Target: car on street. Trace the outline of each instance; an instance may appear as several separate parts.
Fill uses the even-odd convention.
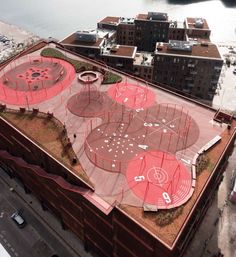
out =
[[[236,76],[236,68],[233,70],[233,74],[235,74]]]
[[[26,223],[25,219],[23,218],[19,211],[14,212],[11,216],[11,219],[16,223],[19,228],[21,228],[25,227]]]

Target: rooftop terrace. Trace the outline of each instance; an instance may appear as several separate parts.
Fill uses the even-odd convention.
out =
[[[86,179],[96,187],[91,202],[103,211],[105,207],[111,211],[116,201],[116,207],[142,226],[153,235],[170,247],[174,244],[190,216],[193,209],[207,185],[217,163],[233,134],[234,130],[227,130],[227,126],[213,121],[215,111],[179,96],[156,87],[147,86],[147,83],[122,73],[122,82],[114,85],[102,85],[102,73],[95,71],[98,75],[97,80],[93,82],[94,95],[90,95],[91,104],[88,105],[87,99],[83,93],[86,86],[78,80],[78,73],[69,85],[61,90],[59,94],[36,103],[28,105],[30,109],[37,108],[43,113],[51,112],[63,124],[65,124],[73,149],[79,160],[79,166],[82,172],[76,172],[71,165],[71,172],[82,179]],[[142,208],[156,205],[147,201],[147,197],[142,198],[133,188],[129,186],[131,181],[127,181],[126,170],[131,158],[135,157],[131,151],[137,152],[137,156],[147,151],[160,150],[173,154],[189,176],[191,183],[189,188],[191,192],[190,198],[183,204],[177,217],[165,226],[159,225],[158,220],[169,211],[144,212]],[[24,118],[24,114],[20,117],[5,112],[0,115],[24,132],[26,136],[30,136],[35,142],[56,154],[59,143],[50,143],[43,135],[53,133],[51,138],[56,138],[56,131],[50,132],[54,125],[46,126],[37,120],[37,115],[33,124],[31,119]],[[206,153],[208,160],[207,164],[195,178],[192,169],[192,164],[196,155],[210,140],[219,135],[223,138]],[[0,78],[6,73],[26,62],[26,57],[16,59],[13,66],[8,65],[0,74]],[[94,65],[94,63],[83,58],[67,52],[67,57]],[[28,60],[36,59],[40,60],[41,49],[27,56]],[[104,129],[111,136],[106,139],[100,136],[95,138],[96,134],[102,133]],[[121,128],[129,121],[130,126],[124,136]],[[114,125],[109,128],[109,124],[117,123],[121,122],[116,132],[113,131]],[[16,104],[8,106],[16,110],[22,107],[16,100]],[[114,145],[108,149],[105,141],[112,139]],[[98,205],[100,201],[107,202],[102,207]],[[186,130],[179,129],[186,123]],[[114,132],[123,135],[122,140]],[[166,198],[166,207],[171,208]],[[57,47],[52,42],[49,47]],[[66,161],[58,157],[58,162]],[[97,145],[91,144],[103,140]],[[127,141],[127,147],[121,145]],[[27,98],[23,106],[27,106]],[[131,142],[127,139],[132,135]],[[83,110],[83,100],[86,106]],[[34,124],[37,124],[37,130],[35,130]],[[178,181],[176,176],[173,181]],[[94,152],[98,159],[94,158]],[[76,132],[77,138],[73,137]],[[232,128],[236,125],[234,121]],[[88,83],[91,78],[87,78]],[[4,99],[0,99],[3,104]],[[105,128],[103,124],[108,124]],[[146,135],[147,139],[142,136]]]

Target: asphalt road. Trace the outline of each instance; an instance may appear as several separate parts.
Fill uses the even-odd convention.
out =
[[[33,240],[31,240],[31,235],[29,226],[24,229],[19,229],[13,222],[10,217],[10,216],[14,211],[14,206],[13,206],[5,199],[3,199],[2,190],[2,186],[0,182],[1,189],[0,210],[1,210],[0,223],[0,241],[1,243],[5,248],[11,256],[19,256],[31,257],[32,247]]]
[[[5,175],[0,168],[0,242],[5,248],[11,256],[22,257],[50,257],[54,254],[56,254],[60,257],[65,257],[84,256],[77,254],[72,254],[69,248],[66,247],[43,221],[43,220],[39,218],[35,212],[15,191],[11,192],[7,180],[4,179]],[[19,209],[23,209],[22,217],[26,220],[27,224],[24,228],[19,228],[10,217],[12,213]]]

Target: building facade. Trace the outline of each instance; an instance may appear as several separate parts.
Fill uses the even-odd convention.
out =
[[[207,41],[211,40],[210,39],[211,30],[209,28],[208,24],[206,20],[202,18],[189,18],[189,17],[185,19],[184,24],[186,30],[186,34],[188,37],[196,40],[199,39]]]
[[[86,56],[92,59],[99,58],[101,52],[101,48],[106,44],[106,37],[100,38],[102,37],[96,37],[96,39],[94,40],[87,39],[81,40],[81,39],[77,37],[77,32],[73,33],[62,41],[64,42],[63,44],[65,48],[76,53]],[[88,34],[91,32],[87,31],[89,32],[85,32],[84,34]]]
[[[184,23],[179,22],[175,21],[174,22],[170,22],[168,38],[170,40],[179,40],[183,41],[186,40],[186,30],[184,24]]]
[[[136,52],[133,68],[134,75],[144,79],[145,80],[151,82],[153,81],[153,57],[151,53],[147,52],[138,52],[137,54]]]
[[[110,47],[108,46],[102,49],[102,53],[100,55],[99,59],[106,63],[108,65],[112,67],[117,68],[123,71],[130,72],[134,71],[133,70],[133,64],[136,53],[137,48],[133,46],[116,45]]]
[[[212,44],[199,44],[193,45],[188,42],[178,41],[170,41],[170,44],[157,44],[157,46],[154,58],[153,77],[154,82],[169,86],[172,90],[185,93],[188,95],[195,96],[202,99],[212,100],[216,89],[223,63],[216,45]]]
[[[60,42],[68,49],[88,57],[101,60],[111,66],[126,72],[134,74],[150,82],[163,85],[171,90],[204,100],[211,101],[216,91],[223,61],[216,46],[210,42],[210,37],[211,31],[205,19],[201,18],[186,18],[184,22],[169,21],[167,13],[149,12],[146,14],[139,14],[134,18],[110,17],[106,17],[101,21],[97,25],[99,29],[107,29],[111,31],[112,36],[108,33],[105,37],[99,36],[97,42],[79,42],[72,39],[76,37],[72,35]],[[174,40],[179,45],[187,45],[191,46],[191,51],[187,51],[183,48],[177,49],[170,49],[168,42]],[[144,56],[141,61],[139,56],[143,56],[143,51],[152,56],[146,61]],[[137,54],[131,54],[135,46]],[[129,54],[122,53],[129,49]]]
[[[168,20],[168,17],[166,13],[156,13],[150,12],[147,14],[138,14],[134,21],[135,23],[135,44],[137,47],[139,52],[140,51],[149,51],[151,52],[155,50],[156,41],[157,42],[168,42],[169,27],[170,23]]]
[[[120,22],[117,28],[117,35],[116,40],[118,44],[125,45],[134,46],[135,44],[135,28],[134,19],[132,18],[122,18],[121,17]]]

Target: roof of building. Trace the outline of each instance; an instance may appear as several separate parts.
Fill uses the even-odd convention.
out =
[[[111,45],[113,46],[108,46],[103,49],[103,55],[116,56],[117,58],[117,56],[130,58],[134,58],[137,49],[138,48],[134,46],[118,45]]]
[[[104,38],[98,38],[96,42],[88,42],[78,41],[76,38],[76,33],[73,33],[67,37],[60,42],[60,43],[64,45],[69,45],[78,46],[87,47],[85,46],[90,47],[99,48],[102,44],[104,40]]]
[[[120,21],[120,17],[112,16],[108,16],[106,17],[99,22],[99,23],[103,23],[115,25],[118,25]]]
[[[130,24],[130,25],[134,24],[134,18],[121,17],[120,19],[120,23],[125,24]]]
[[[169,44],[167,43],[157,43],[156,47],[158,48],[157,54],[161,54],[178,55],[182,55],[192,57],[202,57],[206,59],[209,58],[214,58],[221,59],[221,56],[216,45],[208,42],[204,43],[194,44],[191,46],[191,51],[185,51],[181,49],[178,50],[177,48],[173,49],[169,48]]]
[[[169,22],[168,20],[168,16],[166,20],[165,21],[163,17],[163,19],[152,19],[150,18],[150,14],[138,14],[135,19],[136,20],[145,20],[149,21],[162,22]],[[166,14],[164,13],[160,13],[160,16]]]
[[[187,27],[187,28],[192,29],[202,29],[209,30],[209,27],[207,22],[206,19],[202,18],[193,18],[187,17],[185,21],[185,23]],[[202,27],[200,26],[201,27],[196,27],[196,25],[199,21],[200,25],[202,22]]]
[[[128,79],[130,84],[141,86],[143,89],[142,93],[148,90],[152,90],[158,100],[158,104],[166,105],[168,103],[166,111],[174,106],[182,106],[192,117],[197,130],[199,129],[199,136],[196,142],[186,148],[183,156],[178,158],[189,158],[182,161],[191,170],[191,163],[194,157],[202,147],[206,145],[215,135],[221,135],[222,139],[218,144],[213,146],[206,154],[210,159],[210,165],[206,168],[195,178],[197,185],[191,198],[183,206],[183,213],[168,225],[164,226],[157,225],[156,221],[157,217],[157,213],[147,213],[143,214],[143,209],[141,206],[137,207],[121,203],[116,207],[125,213],[129,218],[133,220],[155,237],[166,244],[170,247],[174,244],[177,239],[182,232],[187,220],[190,219],[192,212],[202,195],[203,190],[205,190],[209,182],[210,178],[215,172],[215,167],[218,163],[218,161],[226,147],[228,147],[228,143],[232,136],[234,130],[228,131],[225,125],[217,126],[213,126],[213,117],[215,112],[211,109],[185,98],[181,97],[166,90],[162,90],[158,86],[154,87],[146,87],[146,83],[133,77],[122,75],[124,81]],[[43,112],[53,111],[54,116],[61,120],[62,124],[69,122],[68,130],[76,131],[82,128],[81,124],[85,119],[72,114],[69,120],[67,116],[67,101],[71,96],[67,90],[63,90],[59,99],[55,97],[47,100],[47,105],[44,101],[36,106]],[[115,198],[112,200],[117,201],[117,190],[115,195],[110,194],[115,187],[114,173],[105,171],[92,165],[93,172],[89,175],[94,180],[96,190],[100,190],[100,194],[96,195],[90,202],[99,208],[99,204],[96,205],[95,202],[100,202],[99,198],[103,198],[103,191],[109,194],[109,197],[104,196],[105,202],[109,198]],[[131,51],[135,47],[130,47],[118,46],[123,54],[131,55]],[[84,136],[76,137],[76,142],[72,144],[74,148],[84,144]],[[71,84],[72,89],[71,94],[73,95],[78,89],[78,82]],[[84,62],[86,61],[84,58],[71,54],[70,58]],[[132,192],[125,192],[126,200],[130,197],[132,198]],[[92,65],[99,66],[91,61],[87,61]],[[110,178],[114,183],[106,183]],[[118,180],[119,186],[121,189],[121,180]],[[33,57],[36,53],[39,55],[40,52],[33,52]],[[31,119],[24,119],[31,123]],[[71,167],[71,173],[75,172]],[[104,91],[108,88],[106,84]],[[28,126],[23,126],[27,130]],[[45,144],[50,143],[46,140]],[[201,123],[201,126],[196,125]],[[55,150],[53,146],[52,151]],[[108,190],[109,185],[111,188]],[[52,43],[49,45],[52,47]],[[14,125],[17,127],[17,123]],[[60,158],[58,161],[62,161]],[[132,91],[130,96],[132,96]],[[63,103],[61,102],[63,98]]]
[[[148,14],[138,14],[135,19],[138,20],[148,20]]]

